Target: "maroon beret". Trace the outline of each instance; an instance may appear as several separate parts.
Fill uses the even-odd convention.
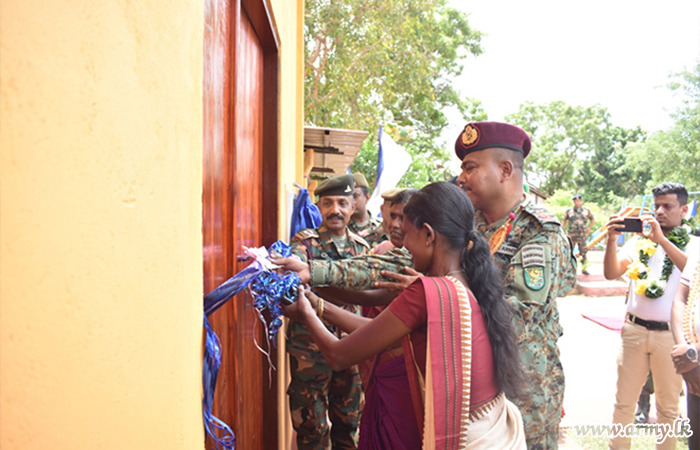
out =
[[[464,129],[460,134],[455,143],[455,153],[461,161],[467,154],[477,151],[489,148],[504,148],[522,152],[524,157],[527,157],[531,148],[531,142],[527,133],[519,127],[510,124],[498,122],[473,122],[466,125]]]

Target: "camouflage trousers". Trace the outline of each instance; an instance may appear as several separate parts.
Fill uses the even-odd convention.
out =
[[[541,346],[529,346],[525,348],[521,345],[521,355],[526,372],[529,378],[530,388],[528,392],[530,396],[526,401],[514,400],[522,415],[528,450],[558,449],[559,427],[561,420],[565,383],[563,370],[559,357],[559,351],[556,343],[546,342]]]
[[[360,376],[357,365],[341,371],[333,371],[320,354],[290,349],[290,363],[291,381],[287,391],[289,398],[291,416],[294,428],[297,433],[297,445],[300,450],[313,449],[331,449],[344,449],[353,450],[357,448],[359,425],[364,398]]]
[[[574,245],[578,245],[579,253],[583,262],[586,260],[588,247],[587,246],[587,235],[569,234],[570,237]]]

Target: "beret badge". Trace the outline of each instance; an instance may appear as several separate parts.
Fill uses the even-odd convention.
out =
[[[471,123],[466,125],[462,133],[461,138],[462,144],[468,147],[478,142],[480,136],[478,128],[474,127]]]

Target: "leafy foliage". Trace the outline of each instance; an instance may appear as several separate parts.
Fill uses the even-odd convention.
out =
[[[506,117],[506,121],[519,125],[530,134],[533,146],[532,152],[526,161],[526,174],[528,181],[548,193],[563,189],[574,189],[586,193],[589,198],[603,202],[610,193],[617,196],[628,196],[626,188],[632,186],[629,181],[639,175],[631,169],[621,170],[625,162],[625,149],[629,142],[634,142],[644,137],[641,129],[628,130],[612,125],[607,109],[599,105],[587,107],[572,106],[562,101],[556,101],[543,105],[534,105],[528,102],[520,106],[519,111]]]
[[[694,68],[674,75],[668,87],[683,96],[682,106],[671,115],[676,123],[669,129],[655,133],[646,141],[636,146],[628,164],[633,167],[648,171],[650,176],[646,184],[648,189],[664,181],[673,181],[683,183],[690,190],[700,190],[700,60]]]
[[[472,29],[465,14],[447,6],[444,0],[307,0],[304,32],[306,57],[305,74],[305,121],[307,125],[368,130],[370,134],[357,159],[351,170],[363,172],[370,181],[375,177],[378,127],[384,125],[386,131],[414,157],[414,162],[401,184],[410,186],[419,185],[441,177],[448,157],[437,139],[448,122],[443,110],[448,107],[455,107],[466,120],[483,120],[485,116],[479,102],[464,97],[453,85],[452,80],[464,70],[462,63],[467,56],[481,54],[481,33]]]
[[[608,203],[620,204],[622,198],[629,199],[644,192],[647,184],[651,176],[649,171],[627,164],[631,145],[645,140],[645,134],[640,127],[630,129],[614,126],[608,129],[597,143],[591,157],[581,162],[579,173],[578,183],[589,200],[602,204]]]

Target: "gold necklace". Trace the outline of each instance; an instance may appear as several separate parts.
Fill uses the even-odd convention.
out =
[[[463,273],[463,270],[461,269],[459,270],[454,270],[450,272],[447,273],[446,276],[450,276],[450,275]]]

